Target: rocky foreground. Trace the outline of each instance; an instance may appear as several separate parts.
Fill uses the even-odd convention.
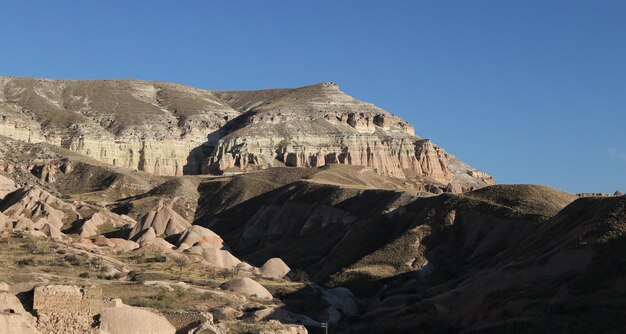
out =
[[[626,331],[626,196],[576,196],[540,185],[493,185],[493,179],[454,158],[430,142],[413,136],[410,125],[373,106],[346,96],[330,83],[295,89],[248,92],[203,91],[171,84],[130,81],[62,81],[4,78],[0,100],[0,269],[0,333],[206,333],[318,333],[324,323],[331,333],[620,333]]]

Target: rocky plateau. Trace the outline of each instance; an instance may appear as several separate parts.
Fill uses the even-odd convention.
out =
[[[335,83],[328,82],[294,89],[277,89],[254,91],[207,91],[170,83],[120,80],[70,81],[3,77],[0,81],[0,134],[30,143],[47,142],[105,163],[164,176],[235,173],[258,170],[278,166],[305,167],[319,167],[334,163],[369,167],[382,175],[421,180],[458,192],[467,189],[475,189],[494,183],[493,178],[465,164],[428,140],[415,135],[413,127],[398,117],[369,103],[358,100],[343,93]],[[41,171],[47,176],[50,171]]]

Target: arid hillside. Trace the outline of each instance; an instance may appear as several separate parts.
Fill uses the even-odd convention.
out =
[[[332,82],[299,88],[241,92],[207,91],[166,83],[125,80],[71,81],[1,78],[0,91],[0,269],[0,333],[77,333],[123,334],[136,333],[217,333],[293,334],[318,333],[324,323],[331,333],[620,333],[626,331],[625,248],[626,196],[576,196],[541,185],[494,185],[493,178],[461,162],[431,142],[414,135],[412,126],[381,109],[346,95]]]
[[[493,178],[465,164],[428,140],[416,136],[412,126],[401,119],[373,105],[345,95],[335,83],[325,83],[298,88],[254,91],[208,91],[170,83],[129,80],[107,80],[79,81],[0,77],[0,130],[2,135],[32,143],[45,142],[70,150],[108,164],[164,176],[236,173],[283,166],[300,167],[318,167],[335,163],[370,167],[379,174],[417,180],[436,188],[457,192],[494,183]]]

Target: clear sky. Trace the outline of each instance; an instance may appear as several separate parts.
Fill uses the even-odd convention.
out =
[[[375,104],[413,123],[418,134],[434,141],[467,162],[494,175],[499,183],[541,183],[572,192],[612,192],[619,188],[626,192],[626,1],[529,0],[511,1],[363,1],[107,1],[5,1],[0,12],[0,75],[57,78],[129,78],[170,81],[208,89],[252,89],[299,86],[326,81],[336,81],[346,93]]]

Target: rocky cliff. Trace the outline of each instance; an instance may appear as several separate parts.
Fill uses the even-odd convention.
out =
[[[368,166],[381,175],[415,179],[439,185],[456,192],[495,183],[493,178],[461,162],[430,141],[416,136],[412,126],[401,119],[373,105],[347,96],[335,83],[325,83],[293,89],[278,89],[255,91],[208,91],[169,83],[122,80],[73,81],[0,77],[0,130],[3,135],[28,142],[49,142],[109,164],[148,172],[157,175],[175,175],[209,173],[216,174],[246,172],[278,166],[317,167],[333,163]]]

